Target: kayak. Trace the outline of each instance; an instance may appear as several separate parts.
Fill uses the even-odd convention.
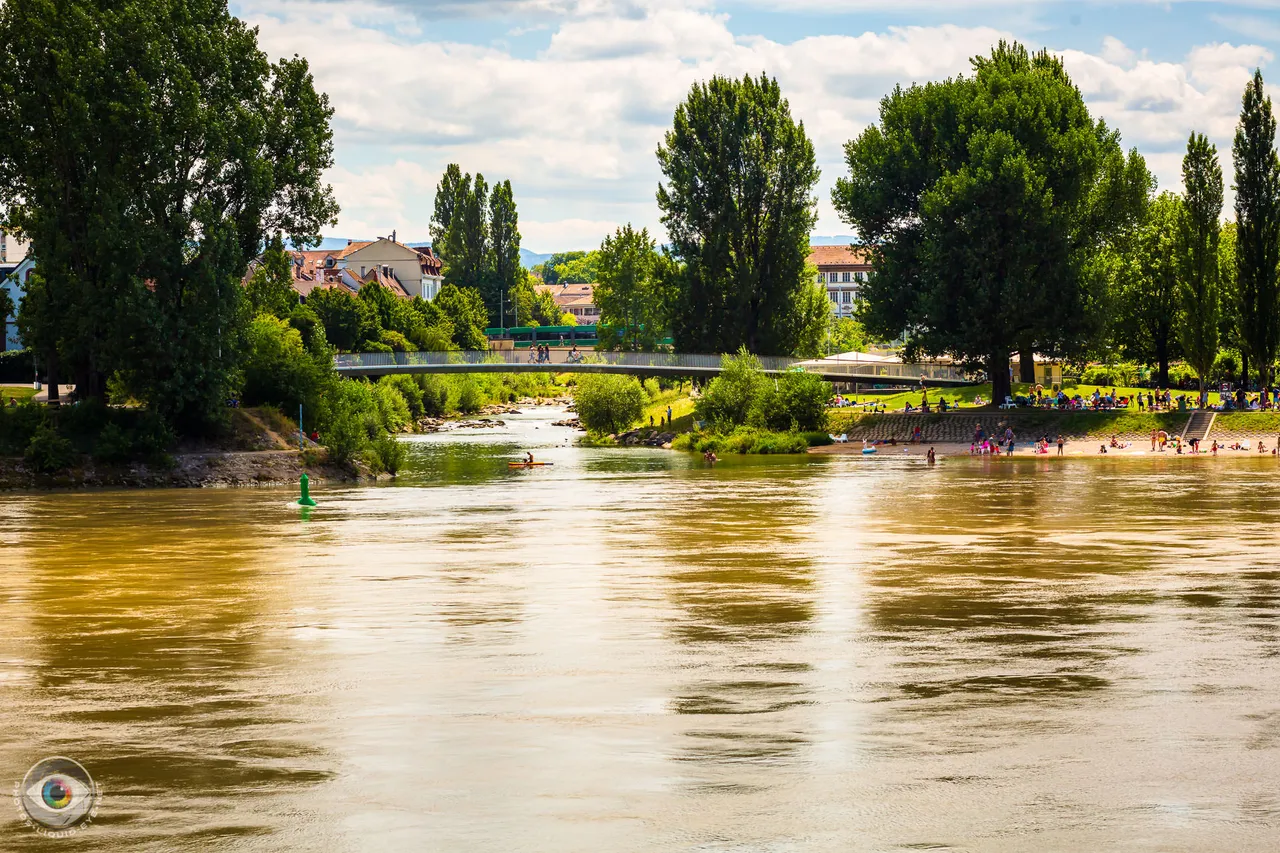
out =
[[[534,467],[549,466],[555,464],[548,462],[508,462],[509,468],[523,468]]]

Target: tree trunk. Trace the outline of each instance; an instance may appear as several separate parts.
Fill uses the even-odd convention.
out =
[[[1247,379],[1249,374],[1248,367],[1248,354],[1242,350],[1241,373],[1241,386],[1247,389]]]
[[[56,348],[51,348],[46,358],[46,367],[47,387],[48,391],[47,398],[49,406],[58,406],[60,403],[58,392],[58,359]]]
[[[1158,387],[1167,389],[1169,386],[1169,368],[1168,345],[1157,348],[1157,360],[1158,364],[1157,383]]]
[[[1031,384],[1035,384],[1035,371],[1034,354],[1031,343],[1028,343],[1020,346],[1019,355],[1019,381],[1022,383]]]
[[[992,385],[992,401],[997,404],[1003,403],[1006,397],[1011,396],[1011,383],[1009,359],[1009,351],[993,352],[988,361],[988,372]]]

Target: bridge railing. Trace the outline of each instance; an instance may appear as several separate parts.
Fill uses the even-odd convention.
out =
[[[530,358],[530,351],[475,351],[366,353],[340,354],[335,357],[335,367],[341,371],[362,371],[390,367],[488,365],[557,365],[592,364],[626,368],[660,368],[674,373],[682,369],[702,372],[718,370],[724,357],[716,354],[621,352],[584,351],[577,362],[570,359],[569,353],[556,350],[551,353],[549,362]],[[813,359],[760,356],[759,360],[764,370],[771,372],[802,370],[830,377],[847,376],[865,381],[870,377],[890,382],[929,380],[964,381],[969,376],[954,365],[940,362],[903,363],[847,356]]]

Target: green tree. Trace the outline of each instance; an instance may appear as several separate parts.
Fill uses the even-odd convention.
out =
[[[572,261],[578,260],[586,257],[589,252],[581,251],[571,251],[562,253],[554,253],[548,260],[534,268],[545,284],[555,284],[560,283],[558,269]],[[595,279],[592,278],[580,283],[589,283]]]
[[[251,314],[257,314],[265,312],[286,319],[298,304],[298,294],[293,287],[292,259],[285,250],[280,235],[274,235],[268,242],[267,247],[246,286],[246,295]]]
[[[760,391],[768,380],[759,359],[742,346],[736,356],[725,355],[722,359],[721,373],[713,379],[695,403],[695,414],[698,419],[706,422],[719,431],[729,432],[736,426],[746,424]]]
[[[509,303],[514,298],[516,289],[527,277],[520,260],[520,244],[521,238],[518,228],[518,216],[510,180],[495,185],[490,199],[489,216],[489,243],[491,254],[491,271],[486,280],[486,287],[482,293],[489,316],[501,323],[499,312],[503,309],[509,311]]]
[[[12,298],[8,290],[0,280],[0,352],[2,352],[8,338],[8,318],[14,314],[16,307]]]
[[[674,256],[684,265],[681,275],[672,277],[672,331],[677,347],[685,351],[730,352],[744,345],[752,352],[779,355],[795,352],[805,328],[795,313],[812,281],[806,271],[809,234],[816,221],[816,200],[812,194],[819,175],[812,146],[801,123],[795,122],[775,80],[763,76],[736,80],[717,76],[693,87],[686,100],[676,108],[673,125],[656,153],[667,183],[659,186],[657,197]]]
[[[307,299],[306,306],[314,312],[323,325],[328,342],[339,349],[348,352],[356,350],[359,344],[368,339],[376,339],[381,329],[377,316],[369,304],[344,288],[338,287],[326,287],[313,289]]]
[[[1240,119],[1234,141],[1237,282],[1236,291],[1245,353],[1257,366],[1260,388],[1269,385],[1280,336],[1280,171],[1280,164],[1275,145],[1276,123],[1269,98],[1265,97],[1262,77],[1259,70],[1244,90]]]
[[[590,432],[613,434],[624,431],[640,419],[647,397],[638,380],[632,376],[587,374],[579,378],[574,394],[575,408],[582,425]]]
[[[311,244],[338,210],[321,174],[333,163],[328,98],[316,92],[306,61],[296,58],[272,64],[258,48],[256,31],[231,15],[222,0],[69,0],[57,3],[15,0],[0,7],[0,33],[10,47],[0,58],[0,206],[7,209],[10,222],[28,237],[41,266],[40,294],[23,307],[22,324],[40,346],[51,389],[69,373],[83,395],[102,396],[107,376],[121,370],[148,405],[185,430],[204,429],[220,421],[239,366],[244,274],[249,260],[262,253],[267,234],[282,233],[294,244]]]
[[[664,335],[667,323],[663,294],[660,287],[663,258],[646,228],[636,232],[629,224],[604,239],[598,254],[598,280],[594,290],[594,301],[601,314],[597,335],[601,348],[611,350],[652,351]]]
[[[306,348],[301,333],[286,321],[264,312],[254,318],[247,327],[243,379],[242,399],[249,405],[270,404],[278,406],[287,412],[295,412],[300,404],[312,410],[332,362],[320,364]]]
[[[1181,305],[1179,287],[1178,241],[1183,202],[1176,194],[1163,193],[1151,203],[1144,223],[1123,253],[1113,253],[1111,258],[1114,292],[1115,337],[1119,350],[1126,358],[1156,365],[1156,380],[1161,387],[1168,387],[1170,360],[1181,355],[1177,330]]]
[[[469,177],[465,182],[459,164],[449,164],[436,188],[433,216],[429,227],[433,247],[437,253],[445,252],[454,214],[469,189]]]
[[[482,299],[478,291],[473,288],[460,288],[446,283],[432,302],[449,322],[453,332],[453,342],[462,350],[484,350],[488,348],[488,340],[485,331],[487,320],[487,313]]]
[[[864,288],[864,321],[872,334],[891,339],[907,333],[907,356],[949,354],[965,361],[985,363],[997,399],[1009,394],[1009,357],[1013,348],[1059,355],[1079,354],[1103,334],[1106,290],[1097,257],[1136,221],[1151,186],[1150,174],[1136,151],[1126,158],[1113,131],[1093,119],[1059,59],[1043,52],[1030,56],[1023,46],[1001,42],[988,57],[973,58],[973,75],[894,91],[881,101],[880,121],[845,146],[850,176],[839,181],[832,200],[844,219],[855,226],[874,257],[875,274]]]
[[[457,202],[444,242],[442,257],[445,265],[444,274],[446,283],[477,289],[483,293],[491,265],[488,214],[488,186],[482,174],[476,174],[474,178],[467,174],[458,190]]]
[[[831,353],[865,352],[869,343],[865,329],[859,321],[852,317],[839,317],[830,313],[827,344]]]
[[[1192,133],[1183,162],[1184,197],[1177,223],[1177,255],[1179,300],[1182,309],[1178,330],[1183,351],[1188,362],[1198,375],[1201,405],[1206,404],[1205,385],[1218,354],[1220,311],[1219,258],[1220,215],[1223,203],[1223,178],[1216,149],[1204,135]]]
[[[547,283],[573,284],[592,283],[598,281],[598,253],[593,251],[568,253],[574,256],[565,260],[554,268],[555,274],[554,282]]]

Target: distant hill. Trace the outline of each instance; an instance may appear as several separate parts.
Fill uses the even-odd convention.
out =
[[[543,263],[551,258],[553,253],[535,253],[522,247],[520,250],[521,262],[527,268]]]

